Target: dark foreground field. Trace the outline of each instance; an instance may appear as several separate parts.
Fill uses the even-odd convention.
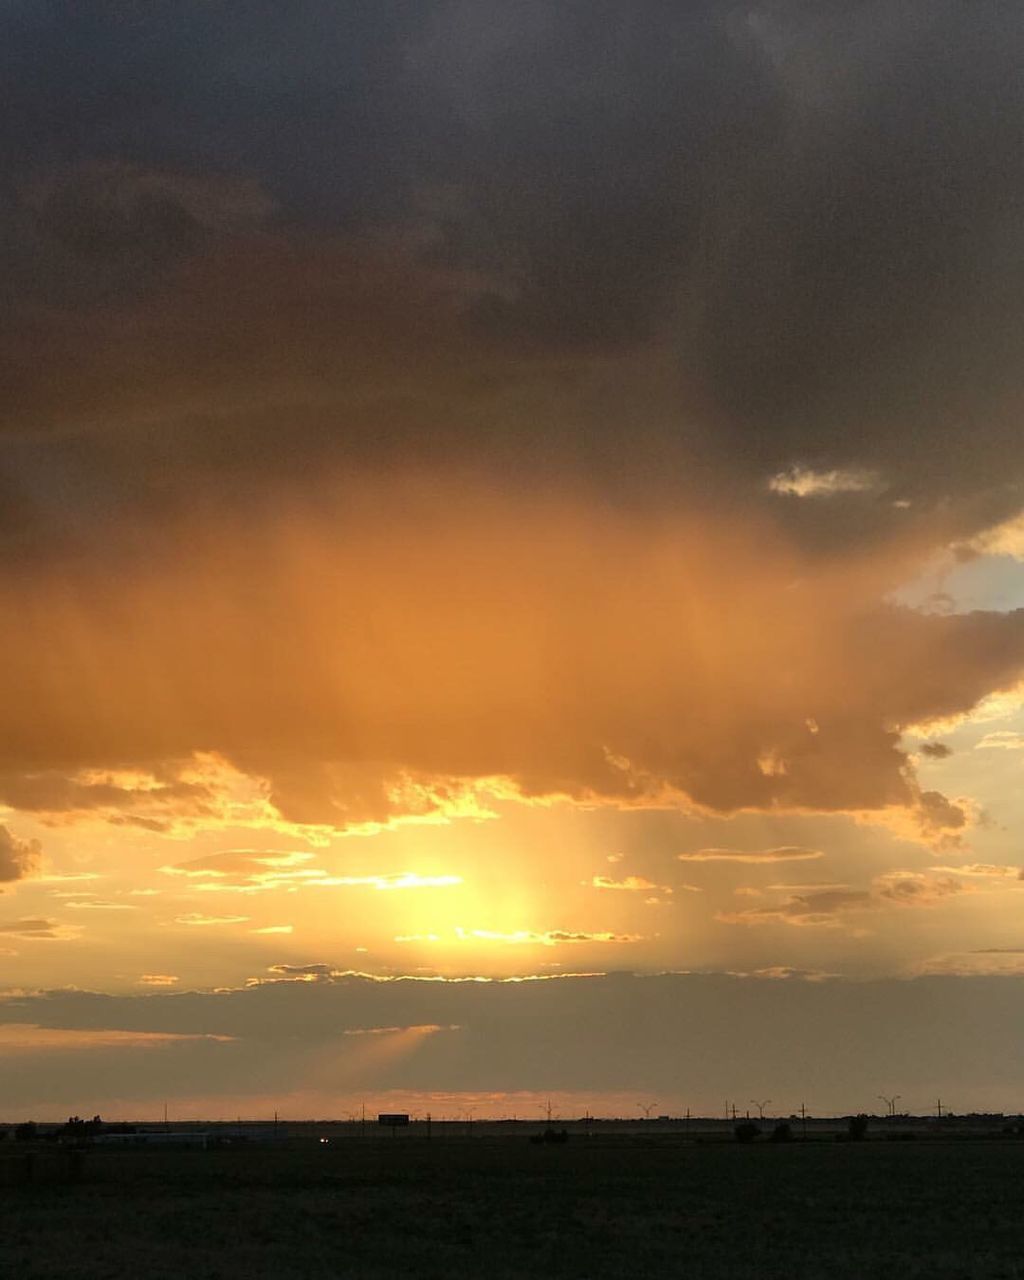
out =
[[[394,1143],[377,1137],[319,1146],[223,1150],[97,1151],[88,1154],[83,1183],[46,1182],[0,1189],[0,1276],[7,1280],[60,1280],[64,1277],[224,1278],[447,1277],[860,1277],[937,1278],[1024,1277],[1024,1143],[994,1141],[743,1146],[596,1138],[541,1148],[516,1137]]]

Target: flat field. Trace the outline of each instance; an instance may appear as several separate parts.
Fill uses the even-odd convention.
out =
[[[521,1136],[395,1141],[375,1135],[366,1139],[219,1150],[89,1151],[81,1183],[44,1181],[0,1188],[0,1275],[5,1280],[142,1277],[146,1280],[297,1280],[480,1277],[800,1277],[964,1280],[1024,1278],[1024,1141],[827,1142],[748,1146],[609,1136],[574,1139],[564,1146],[534,1146]]]

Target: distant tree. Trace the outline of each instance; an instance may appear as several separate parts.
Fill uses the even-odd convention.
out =
[[[99,1115],[95,1115],[91,1120],[85,1120],[78,1116],[70,1116],[62,1128],[54,1135],[56,1140],[65,1143],[79,1144],[87,1142],[94,1135],[102,1132],[107,1128]]]
[[[851,1141],[861,1141],[866,1138],[869,1122],[869,1118],[864,1112],[850,1118],[848,1129],[848,1136]]]
[[[787,1121],[780,1121],[774,1127],[770,1136],[770,1141],[774,1143],[786,1143],[793,1141],[793,1134],[791,1126]]]
[[[569,1132],[565,1129],[557,1130],[549,1126],[541,1134],[535,1134],[530,1136],[530,1142],[535,1145],[548,1144],[561,1144],[569,1142]]]
[[[737,1125],[734,1130],[734,1134],[736,1141],[746,1144],[751,1143],[759,1137],[761,1133],[761,1129],[755,1122],[747,1120]]]

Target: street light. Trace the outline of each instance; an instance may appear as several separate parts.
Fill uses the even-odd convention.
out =
[[[764,1120],[764,1110],[766,1106],[770,1105],[772,1099],[767,1099],[763,1101],[759,1101],[754,1099],[749,1100],[757,1107],[759,1112],[759,1116],[762,1121]]]

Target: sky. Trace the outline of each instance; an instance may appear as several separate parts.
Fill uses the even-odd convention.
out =
[[[201,0],[7,0],[0,7],[5,112],[0,143],[0,671],[0,1075],[5,1119],[67,1116],[346,1116],[365,1106],[454,1115],[622,1114],[704,1112],[769,1096],[780,1113],[869,1111],[896,1092],[910,1110],[1020,1110],[1024,1103],[1024,532],[1022,143],[1024,12],[1008,0],[564,0]]]

